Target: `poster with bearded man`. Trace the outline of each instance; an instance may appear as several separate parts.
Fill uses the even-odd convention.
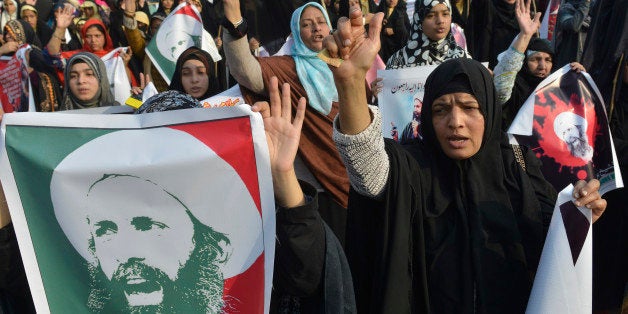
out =
[[[558,191],[579,180],[599,179],[600,183],[600,194],[623,186],[623,182],[610,132],[604,104],[598,90],[590,76],[586,72],[579,73],[570,70],[568,64],[542,81],[521,108],[508,131],[511,135],[511,143],[517,143],[529,147],[542,162],[542,171],[545,177]]]
[[[251,112],[247,105],[231,108],[193,109],[135,115],[17,113],[4,116],[2,123],[1,177],[37,311],[43,313],[262,313],[269,309],[274,250],[274,204],[268,155],[261,117]]]

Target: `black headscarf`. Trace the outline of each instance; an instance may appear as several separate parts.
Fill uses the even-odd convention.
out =
[[[154,13],[162,13],[167,16],[173,10],[179,5],[179,0],[174,0],[173,3],[173,4],[169,12],[164,11],[167,10],[161,5],[161,1],[159,1],[158,8],[156,12]]]
[[[551,186],[541,177],[538,160],[526,151],[526,171],[518,164],[501,128],[501,109],[497,104],[491,75],[478,61],[459,57],[442,63],[427,79],[422,116],[423,142],[418,141],[402,148],[391,141],[386,141],[386,148],[390,161],[390,175],[387,187],[380,200],[369,199],[352,192],[350,198],[347,243],[356,289],[359,312],[414,313],[428,310],[436,313],[517,313],[524,312],[544,239],[544,226],[548,225],[556,195]],[[451,83],[462,78],[467,81],[461,90],[470,87],[480,106],[485,126],[481,148],[476,154],[466,160],[452,160],[442,150],[436,136],[432,121],[432,103]]]
[[[65,84],[63,94],[63,99],[61,104],[62,110],[68,110],[89,108],[107,106],[118,105],[110,89],[110,85],[105,66],[102,60],[97,56],[89,52],[79,52],[72,56],[67,62],[64,73]],[[76,98],[72,93],[69,86],[70,78],[70,72],[74,64],[83,62],[86,63],[92,70],[96,76],[100,85],[99,90],[92,100],[86,101],[82,101]]]
[[[545,77],[542,78],[535,75],[529,70],[527,63],[527,59],[536,52],[544,52],[549,54],[554,59],[554,52],[551,43],[546,39],[534,37],[530,41],[526,49],[524,62],[522,68],[517,74],[510,99],[503,105],[503,113],[502,117],[503,129],[506,130],[510,125],[516,116],[519,110],[541,81],[545,80]],[[551,70],[555,70],[554,65]]]
[[[486,16],[480,17],[480,19],[485,18],[490,21],[488,25],[478,27],[473,31],[483,32],[486,27],[489,32],[486,37],[481,37],[479,42],[473,42],[480,50],[482,54],[488,53],[488,55],[474,55],[476,59],[484,61],[489,60],[489,68],[494,68],[497,63],[497,56],[508,48],[513,39],[519,32],[519,28],[516,17],[515,10],[515,4],[510,4],[503,0],[491,0],[489,6],[488,12],[483,15],[490,14],[490,17]],[[468,42],[476,37],[472,33]],[[478,47],[482,45],[486,45],[489,47]]]
[[[177,60],[175,71],[172,77],[172,80],[169,87],[172,90],[177,90],[183,93],[186,93],[181,80],[182,74],[182,69],[185,62],[189,60],[196,60],[200,61],[204,64],[208,78],[208,88],[205,94],[197,100],[203,100],[220,92],[217,79],[215,81],[215,71],[214,62],[209,53],[197,47],[193,46],[187,49],[181,54]]]

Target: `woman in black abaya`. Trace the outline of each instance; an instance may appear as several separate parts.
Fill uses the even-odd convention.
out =
[[[383,16],[377,15],[371,22],[368,37],[363,39],[358,28],[361,23],[358,16],[352,16],[352,23],[340,24],[333,39],[327,39],[326,46],[332,57],[349,55],[338,68],[332,69],[339,94],[341,108],[334,130],[334,139],[347,167],[353,188],[350,196],[346,249],[353,275],[358,313],[517,313],[524,312],[557,194],[540,172],[540,164],[532,153],[524,149],[522,161],[518,161],[501,128],[501,107],[496,105],[492,76],[479,62],[460,57],[443,63],[427,78],[422,116],[423,139],[403,147],[391,141],[381,139],[381,118],[377,109],[360,101],[363,91],[351,83],[363,78],[379,47],[379,22]],[[574,189],[575,203],[592,207],[595,222],[607,205],[598,193],[599,181],[577,182]],[[350,45],[339,45],[348,39],[352,41]]]

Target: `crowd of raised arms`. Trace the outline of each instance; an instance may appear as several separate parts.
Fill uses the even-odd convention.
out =
[[[181,0],[2,0],[0,19],[0,55],[11,57],[26,43],[29,75],[36,111],[47,112],[122,105],[112,93],[106,67],[101,58],[118,47],[129,47],[120,53],[133,94],[141,96],[150,81],[159,93],[146,101],[135,113],[202,107],[201,102],[238,84],[245,102],[263,117],[269,149],[277,213],[277,246],[271,307],[273,313],[524,313],[558,193],[541,173],[541,164],[534,152],[522,146],[517,159],[505,132],[528,97],[545,78],[564,65],[577,72],[587,71],[596,83],[605,104],[612,137],[623,177],[628,177],[628,0],[345,0],[300,1],[186,0],[186,5],[195,6],[222,59],[215,61],[212,52],[193,46],[177,52],[173,77],[164,78],[145,50],[161,30],[160,26]],[[574,181],[573,203],[591,209],[594,225],[593,312],[619,313],[628,309],[628,193],[624,187],[600,196],[598,179]],[[377,101],[384,85],[382,78],[366,79],[378,59],[389,70],[438,64],[426,81],[424,98],[413,100],[413,120],[398,134],[401,144],[382,137],[382,116]],[[35,312],[4,195],[0,202],[0,314]],[[551,41],[540,37],[542,12],[560,2],[556,15],[550,18]]]

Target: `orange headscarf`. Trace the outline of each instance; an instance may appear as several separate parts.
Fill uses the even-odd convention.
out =
[[[100,57],[104,56],[112,50],[113,50],[113,43],[111,38],[104,23],[98,19],[92,18],[87,21],[81,29],[81,35],[83,39],[83,51],[85,51],[93,53]],[[86,33],[88,29],[93,26],[97,26],[103,33],[105,37],[105,42],[103,50],[97,51],[93,51],[90,47],[85,41]]]

